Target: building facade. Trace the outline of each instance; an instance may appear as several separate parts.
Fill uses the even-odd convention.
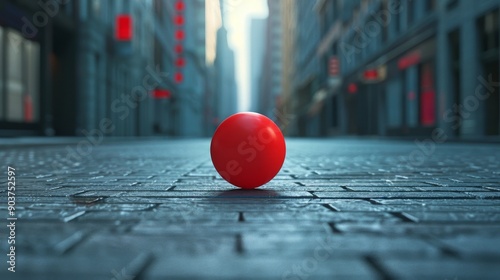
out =
[[[331,0],[305,1],[295,0],[297,27],[295,47],[297,56],[295,79],[300,83],[294,86],[295,102],[305,103],[305,109],[293,108],[298,120],[291,127],[294,135],[307,136],[330,135],[373,135],[427,137],[440,133],[449,138],[498,138],[500,129],[499,102],[497,84],[499,77],[499,14],[500,0],[489,0],[478,2],[463,0],[427,0],[421,1],[399,0]],[[301,56],[307,55],[306,47],[313,41],[315,54],[306,60],[312,65],[317,58],[318,68],[311,67],[311,88],[304,87],[302,74],[307,72],[307,67],[301,61]],[[310,13],[310,8],[304,5],[312,5],[318,19],[319,41],[308,38],[304,33],[313,33],[315,28],[311,29],[313,19],[304,17],[303,13]],[[300,117],[306,109],[309,113],[302,126]]]
[[[276,102],[279,98],[282,92],[281,86],[282,60],[282,51],[281,49],[282,43],[281,8],[281,1],[267,0],[269,15],[266,21],[265,33],[264,54],[260,72],[261,74],[259,81],[259,91],[257,112],[261,113],[271,118],[276,121]]]
[[[216,47],[215,58],[213,68],[211,73],[215,81],[213,84],[214,87],[212,97],[210,101],[210,105],[212,113],[212,131],[214,131],[221,122],[228,117],[238,111],[238,91],[236,81],[236,73],[235,54],[229,45],[228,36],[228,32],[225,25],[224,16],[228,4],[223,0],[220,0],[219,4],[221,13],[221,24],[216,33]]]
[[[155,135],[197,136],[202,132],[205,76],[204,32],[198,32],[204,29],[204,1],[160,0],[130,1],[79,0],[71,1],[56,0],[40,1],[13,0],[0,3],[0,82],[0,131],[2,135],[80,135],[138,136]],[[118,38],[119,16],[129,22],[127,39]],[[163,100],[153,98],[156,89],[168,93]],[[186,37],[176,38],[176,29],[182,29]],[[181,70],[177,64],[179,55],[185,59]],[[180,43],[184,49],[178,54],[176,47]],[[182,22],[174,23],[180,14],[183,18]],[[182,81],[177,80],[179,70],[182,74]],[[102,130],[104,123],[109,129]]]
[[[294,68],[292,84],[293,88],[292,97],[292,102],[293,118],[288,133],[294,136],[318,136],[320,129],[320,108],[316,97],[320,92],[322,80],[320,76],[320,60],[316,53],[319,43],[320,38],[319,21],[314,9],[316,1],[303,1],[299,0],[295,2],[295,7],[294,11],[296,23],[293,62]]]
[[[285,135],[290,133],[289,132],[291,126],[292,128],[295,117],[293,107],[295,98],[294,94],[295,62],[296,35],[297,30],[296,1],[281,1],[282,31],[282,93],[279,97],[276,106],[276,120],[282,131]]]
[[[217,32],[217,39],[216,56],[214,64],[215,90],[212,106],[214,109],[214,125],[216,126],[225,119],[231,115],[237,112],[238,92],[236,82],[236,72],[234,51],[229,47],[228,40],[228,33],[223,24]]]
[[[265,34],[266,22],[266,18],[252,18],[250,21],[250,32],[249,49],[251,50],[250,55],[250,75],[249,79],[250,83],[250,89],[249,89],[251,98],[250,103],[250,110],[255,112],[259,111],[260,84],[259,82],[261,78],[260,72],[261,73],[264,55],[265,37],[262,35]]]

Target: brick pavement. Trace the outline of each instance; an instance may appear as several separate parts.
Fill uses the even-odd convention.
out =
[[[3,187],[0,191],[0,208],[3,214],[0,236],[1,264],[0,279],[117,279],[428,279],[500,279],[500,149],[498,145],[439,144],[429,156],[422,157],[415,144],[408,142],[365,140],[291,140],[287,142],[287,158],[280,174],[271,182],[255,191],[237,190],[217,176],[209,157],[209,140],[181,140],[116,142],[93,147],[88,156],[77,158],[66,149],[77,150],[77,144],[46,146],[5,146],[0,149]],[[16,168],[16,273],[7,272],[7,164]]]

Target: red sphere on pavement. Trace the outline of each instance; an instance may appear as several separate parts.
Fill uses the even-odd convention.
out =
[[[285,140],[279,128],[272,120],[261,114],[249,112],[235,114],[229,117],[222,122],[214,133],[211,143],[210,151],[213,164],[218,173],[228,182],[238,187],[245,189],[251,189],[256,188],[270,181],[280,170],[284,162],[286,151]]]

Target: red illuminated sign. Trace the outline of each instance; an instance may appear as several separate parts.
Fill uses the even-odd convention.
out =
[[[171,92],[165,89],[154,89],[152,93],[153,98],[158,99],[167,99],[171,97]]]
[[[181,57],[177,58],[177,59],[175,63],[177,67],[181,68],[185,66],[185,59]]]
[[[358,88],[356,84],[355,83],[351,83],[349,84],[347,89],[349,94],[355,94],[357,92]]]
[[[405,56],[398,60],[398,68],[401,70],[403,70],[414,65],[419,63],[421,60],[421,55],[419,51],[415,51]]]
[[[126,14],[121,14],[116,17],[115,36],[116,40],[121,41],[129,41],[132,39],[133,35],[133,23],[132,18],[130,15]]]
[[[339,61],[337,57],[335,56],[334,56],[330,58],[329,65],[329,76],[334,77],[338,76],[339,72]]]
[[[177,44],[175,47],[175,51],[178,55],[179,54],[183,52],[183,46],[181,44]]]
[[[373,81],[378,79],[378,73],[377,69],[367,69],[369,70],[365,70],[363,74],[363,77],[365,81]]]
[[[175,5],[175,9],[179,12],[183,11],[185,8],[185,3],[181,0],[180,0],[176,2]]]
[[[183,42],[182,42],[185,38],[186,34],[182,27],[185,23],[184,12],[185,8],[186,8],[184,0],[177,0],[174,5],[174,10],[175,8],[176,13],[173,18],[173,21],[176,26],[176,30],[174,32],[174,40],[178,41],[174,48],[175,53],[177,54],[177,58],[175,60],[176,72],[173,77],[175,83],[179,84],[183,82],[184,78],[182,73],[180,69],[186,66],[186,59],[182,56],[184,51]]]
[[[183,80],[183,74],[181,72],[177,72],[176,74],[175,72],[174,79],[176,83],[181,83]]]
[[[175,16],[174,17],[174,22],[176,25],[180,25],[179,26],[184,24],[184,19],[183,15],[177,15]]]
[[[179,40],[184,40],[185,36],[185,34],[183,30],[176,30],[175,35],[175,39],[181,41]]]

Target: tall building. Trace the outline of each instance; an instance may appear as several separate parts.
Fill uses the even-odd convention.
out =
[[[223,26],[217,31],[217,51],[214,66],[216,81],[216,90],[214,102],[215,114],[217,122],[220,122],[229,116],[237,112],[237,100],[238,93],[236,83],[236,72],[234,51],[229,47],[226,28]]]
[[[183,82],[177,85],[177,90],[179,94],[175,95],[176,100],[179,111],[178,133],[176,135],[193,137],[206,136],[204,127],[206,124],[204,120],[205,108],[204,96],[207,92],[206,75],[206,52],[205,48],[206,44],[205,19],[205,4],[204,0],[190,0],[184,1],[185,5],[184,11],[185,21],[184,25],[185,37],[183,44],[183,54],[181,55],[185,60],[185,65],[182,70],[183,76]],[[167,1],[171,3],[175,5],[175,1]]]
[[[222,13],[222,24],[217,33],[216,54],[213,72],[215,79],[215,88],[213,96],[212,105],[214,117],[214,125],[216,125],[229,116],[237,112],[238,92],[236,82],[236,72],[234,51],[230,47],[228,41],[228,33],[226,28],[224,25],[224,1],[221,0],[220,5]]]
[[[294,136],[319,136],[320,116],[321,100],[316,97],[322,93],[321,88],[321,79],[320,74],[319,59],[316,55],[320,37],[319,29],[320,25],[318,17],[314,9],[317,1],[309,1],[297,0],[295,3],[295,15],[296,21],[294,53],[294,57],[293,88],[293,103],[292,105],[294,118],[291,121],[288,133]]]
[[[297,21],[296,14],[296,0],[291,0],[289,1],[281,1],[282,25],[282,70],[282,91],[278,99],[276,106],[276,121],[282,130],[284,134],[288,133],[295,116],[293,115],[294,97],[293,93],[294,89],[293,85],[295,72],[296,71],[294,62],[295,52],[295,46],[296,42],[295,37]]]
[[[464,0],[442,1],[431,0],[421,1],[400,0],[356,1],[331,1],[319,0],[316,7],[321,23],[321,40],[316,51],[321,63],[320,68],[321,86],[327,94],[326,105],[321,117],[325,126],[319,130],[337,131],[343,134],[417,136],[432,139],[437,135],[443,135],[445,139],[496,137],[500,136],[499,94],[497,84],[499,80],[499,0],[489,0],[478,2]],[[332,79],[329,68],[332,57],[339,59],[340,74],[336,79],[340,86],[336,88],[330,86],[328,81]]]
[[[261,73],[259,91],[260,89],[258,100],[259,104],[258,111],[259,112],[275,120],[276,120],[275,111],[276,105],[276,101],[281,93],[281,73],[282,69],[281,52],[282,39],[281,16],[281,1],[267,0],[269,14],[266,23],[265,37],[264,54]]]
[[[202,129],[203,114],[199,107],[203,100],[205,72],[204,34],[200,34],[199,29],[204,29],[204,1],[163,0],[135,1],[76,0],[72,1],[43,1],[13,0],[0,3],[0,135],[90,135],[139,136],[160,134],[197,136]],[[184,53],[185,57],[184,82],[178,83],[175,76],[177,59],[175,48],[179,40],[175,38],[174,18],[181,13],[184,17],[184,25],[180,27],[185,31]],[[168,93],[169,99],[155,99],[153,93],[157,90]],[[184,2],[183,11],[179,11],[178,2]],[[189,86],[198,83],[196,89]]]
[[[250,83],[250,90],[249,88],[250,96],[250,111],[259,111],[259,98],[260,92],[259,83],[261,76],[262,67],[264,56],[265,37],[266,19],[264,18],[252,18],[250,21],[250,31],[249,35],[250,39],[249,41],[250,57],[250,71],[249,75]]]

